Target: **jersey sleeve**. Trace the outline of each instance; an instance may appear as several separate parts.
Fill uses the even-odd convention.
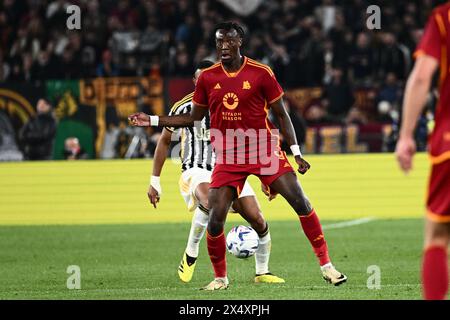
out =
[[[261,84],[263,92],[263,94],[268,102],[268,104],[270,104],[278,100],[284,93],[273,72],[269,69],[270,70],[264,70],[263,76],[261,78]]]
[[[443,23],[442,18],[439,13],[434,12],[429,18],[425,28],[424,33],[418,45],[414,54],[415,58],[425,54],[431,56],[440,61],[441,55],[441,32],[445,32],[445,30],[440,30],[440,28],[445,28]]]
[[[206,88],[206,82],[205,78],[204,73],[201,73],[197,81],[195,88],[194,95],[192,101],[197,105],[204,107],[208,107],[208,96]]]

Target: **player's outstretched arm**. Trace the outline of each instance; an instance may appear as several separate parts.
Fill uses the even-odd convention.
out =
[[[413,137],[418,118],[424,108],[434,72],[438,69],[438,61],[433,57],[427,55],[423,55],[418,58],[410,75],[407,81],[403,103],[402,116],[402,121],[399,139],[396,148],[396,154],[397,160],[402,170],[406,173],[412,168],[412,159],[416,149],[415,141]]]
[[[149,188],[147,194],[151,204],[156,208],[156,205],[159,201],[162,194],[162,188],[160,184],[160,177],[167,155],[170,146],[172,134],[170,131],[164,128],[156,146],[155,153],[153,161],[153,166],[152,175]]]
[[[160,116],[150,115],[140,112],[130,115],[128,118],[132,125],[145,127],[145,126],[168,127],[172,127],[176,128],[183,127],[190,127],[194,126],[195,121],[200,121],[206,116],[208,112],[208,108],[196,105],[194,102],[192,109],[190,113],[180,115],[164,116]]]
[[[299,173],[304,174],[310,169],[310,165],[303,157],[298,146],[294,128],[288,113],[285,108],[283,98],[281,98],[269,105],[274,112],[280,125],[281,132],[286,140],[292,151],[295,157],[296,162],[299,166],[298,171]]]

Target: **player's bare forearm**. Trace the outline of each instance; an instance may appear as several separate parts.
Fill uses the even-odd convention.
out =
[[[429,83],[414,78],[410,78],[406,86],[405,95],[403,105],[402,122],[400,136],[412,136],[419,116],[421,113],[425,105],[429,88]]]
[[[279,124],[281,132],[286,141],[289,146],[293,145],[297,145],[297,141],[295,131],[291,120],[289,114],[288,114],[284,105],[283,99],[281,98],[270,105],[275,114],[278,119]]]
[[[185,127],[192,127],[194,124],[194,118],[189,114],[182,114],[184,115],[164,116],[160,116],[159,119],[159,126],[162,127],[172,127],[176,128]]]
[[[413,135],[417,122],[417,120],[425,105],[432,78],[434,73],[438,67],[438,61],[433,57],[427,55],[423,55],[417,59],[413,69],[408,79],[406,86],[403,107],[402,126],[401,124],[400,136],[397,142],[396,149],[396,157],[401,169],[407,174],[412,169],[413,165],[412,159],[416,151],[416,144]]]
[[[208,108],[199,106],[194,105],[190,113],[180,115],[164,116],[156,116],[148,115],[142,112],[139,112],[131,115],[127,118],[131,121],[131,125],[144,127],[147,126],[170,127],[178,128],[181,127],[190,127],[194,126],[195,122],[202,120],[206,116],[208,112]]]
[[[302,174],[305,174],[311,167],[309,163],[303,158],[297,145],[297,141],[295,131],[291,120],[289,114],[288,114],[284,105],[283,99],[281,98],[270,105],[270,106],[276,115],[278,119],[280,126],[281,131],[288,145],[292,147],[296,145],[299,154],[296,155],[293,150],[295,156],[295,160],[299,167],[297,171]]]
[[[191,112],[186,114],[174,116],[164,116],[160,117],[159,122],[159,126],[180,128],[178,127],[190,127],[194,126],[195,121],[201,121],[207,114],[209,110],[205,107],[198,106],[194,104],[193,105]]]
[[[167,129],[163,129],[162,134],[159,139],[156,147],[153,162],[153,168],[152,175],[155,176],[160,176],[166,159],[167,158],[167,154],[170,146],[172,133],[168,130]]]
[[[408,79],[405,90],[405,93],[402,110],[402,122],[400,134],[400,137],[412,137],[419,116],[425,106],[433,75],[438,66],[437,61],[433,58],[428,56],[424,56],[418,58],[414,67]]]

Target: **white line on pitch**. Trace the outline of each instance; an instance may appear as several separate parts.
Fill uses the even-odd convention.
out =
[[[336,229],[348,227],[362,224],[367,223],[376,219],[373,217],[366,217],[364,218],[356,219],[342,222],[331,224],[323,225],[322,229],[325,230]]]

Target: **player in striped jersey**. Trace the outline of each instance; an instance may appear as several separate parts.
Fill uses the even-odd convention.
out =
[[[215,163],[215,155],[212,149],[209,133],[210,123],[208,116],[195,126],[177,129],[165,126],[156,148],[151,181],[148,192],[148,196],[155,209],[162,193],[160,182],[160,175],[174,134],[179,133],[181,144],[180,156],[182,161],[182,172],[179,182],[180,191],[190,211],[194,211],[186,249],[178,269],[178,275],[183,282],[189,282],[192,278],[198,255],[200,241],[204,235],[207,226],[209,213],[208,194],[212,171]],[[256,270],[255,282],[274,283],[283,283],[284,280],[270,273],[268,265],[270,256],[271,240],[268,225],[263,216],[254,192],[250,185],[246,182],[240,196],[233,204],[231,210],[238,212],[255,229],[259,236],[259,246],[255,254]],[[168,115],[178,115],[191,112],[193,92],[175,104]],[[209,61],[201,61],[197,67],[193,79],[195,83],[202,70],[214,64]]]
[[[181,147],[182,169],[184,171],[195,167],[211,171],[215,161],[215,155],[212,149],[210,140],[208,135],[209,133],[209,115],[208,117],[203,118],[200,124],[194,127],[187,127],[178,131],[182,142]],[[190,93],[174,105],[169,114],[170,115],[177,115],[191,112],[193,93]],[[175,132],[175,128],[164,128],[173,133]]]

